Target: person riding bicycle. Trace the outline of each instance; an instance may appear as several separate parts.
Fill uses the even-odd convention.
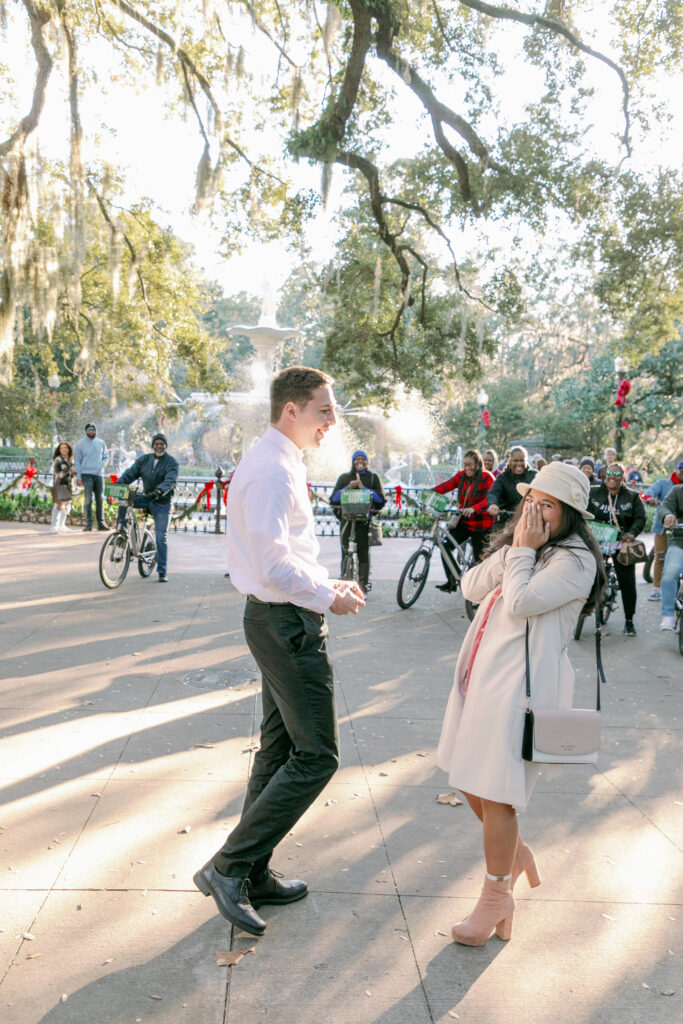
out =
[[[495,481],[493,475],[484,468],[482,456],[478,450],[472,449],[464,454],[463,469],[448,480],[436,485],[433,489],[436,493],[444,494],[456,490],[458,494],[458,506],[461,511],[461,515],[456,525],[447,527],[449,533],[458,544],[470,539],[476,562],[480,561],[484,545],[489,538],[493,520],[489,514],[487,495]],[[457,584],[443,556],[442,561],[447,579],[445,584],[437,585],[437,589],[447,592],[457,589]],[[450,551],[454,549],[454,543],[446,541],[446,545]]]
[[[675,603],[678,579],[683,570],[683,537],[673,534],[670,539],[664,563],[661,583],[662,601],[660,630],[671,630],[675,629]],[[656,517],[665,528],[676,527],[683,519],[683,484],[676,484],[670,491],[657,510]]]
[[[661,601],[661,585],[662,573],[668,546],[668,539],[662,523],[656,516],[653,524],[654,546],[653,589],[647,600],[654,601]],[[683,460],[681,460],[671,476],[659,478],[649,485],[642,499],[649,505],[657,507],[667,496],[673,487],[683,483]]]
[[[505,468],[494,482],[488,494],[488,511],[491,516],[497,517],[501,510],[510,512],[514,511],[521,500],[521,496],[517,489],[517,484],[530,484],[537,472],[530,467],[527,450],[521,446],[515,446],[510,450],[510,455]]]
[[[624,469],[620,463],[612,462],[607,466],[605,482],[590,489],[589,510],[594,514],[596,521],[616,526],[618,530],[617,541],[632,541],[644,529],[646,521],[645,509],[640,493],[624,486]],[[636,593],[635,564],[623,565],[615,556],[612,560],[615,569],[621,593],[625,619],[623,634],[630,636],[637,636],[633,620],[636,608]]]
[[[355,539],[358,556],[359,586],[366,595],[371,585],[369,581],[370,569],[369,535],[371,518],[385,506],[386,500],[379,476],[369,469],[367,453],[359,449],[353,453],[350,471],[340,475],[334,486],[330,501],[336,516],[341,520],[341,490],[356,489],[370,490],[372,494],[370,516],[368,520],[355,520]],[[342,520],[340,537],[342,553],[342,566],[347,555],[351,534],[352,520]]]
[[[154,453],[140,456],[118,479],[118,484],[130,484],[138,479],[142,480],[144,493],[135,495],[134,508],[147,508],[153,517],[155,526],[157,553],[157,568],[159,582],[167,582],[167,533],[171,510],[171,501],[177,480],[179,469],[177,460],[167,453],[167,440],[164,434],[158,432],[152,439],[151,445]],[[119,507],[117,528],[121,528],[125,523],[126,507]]]

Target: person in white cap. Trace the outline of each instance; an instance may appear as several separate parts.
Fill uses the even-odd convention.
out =
[[[525,699],[525,637],[528,622],[532,706],[548,708],[572,706],[574,674],[568,655],[567,642],[583,608],[597,603],[606,578],[599,547],[586,525],[589,488],[587,477],[576,467],[553,462],[542,468],[531,483],[517,484],[523,499],[509,523],[494,535],[482,562],[462,577],[463,597],[480,605],[460,650],[437,753],[437,764],[448,773],[450,784],[460,790],[482,823],[486,871],[481,897],[470,915],[451,929],[454,940],[467,945],[483,945],[494,931],[503,939],[510,938],[514,903],[511,889],[524,871],[531,886],[540,884],[540,878],[532,851],[519,836],[517,811],[525,809],[538,776],[538,765],[525,762],[521,755]]]

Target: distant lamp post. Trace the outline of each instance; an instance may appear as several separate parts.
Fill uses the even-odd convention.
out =
[[[486,427],[490,426],[489,415],[487,407],[489,397],[484,388],[481,388],[477,396],[477,402],[479,406],[479,411],[477,423],[478,427],[477,431],[478,445],[480,451],[483,447]]]
[[[58,399],[57,394],[61,384],[61,380],[55,370],[48,379],[48,384],[53,402],[52,446],[54,450],[58,441],[57,428],[57,415]]]
[[[629,424],[625,407],[627,399],[631,389],[631,383],[629,379],[629,360],[621,357],[616,357],[614,361],[614,367],[616,378],[616,397],[614,403],[616,410],[614,446],[616,450],[617,459],[621,460],[623,454],[624,440],[624,433]]]

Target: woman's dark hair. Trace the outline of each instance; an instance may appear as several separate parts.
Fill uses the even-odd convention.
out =
[[[473,460],[475,464],[475,473],[472,479],[472,484],[468,485],[474,490],[478,489],[480,483],[483,470],[483,460],[480,452],[475,449],[471,449],[466,451],[463,457],[463,461],[469,458]],[[459,498],[460,496],[460,488],[459,490]]]
[[[545,562],[552,556],[553,550],[559,542],[573,536],[578,536],[594,557],[596,564],[596,574],[591,591],[581,614],[587,614],[593,611],[601,596],[606,582],[606,574],[602,554],[596,540],[579,511],[560,501],[562,516],[558,533],[537,552],[537,559]],[[515,528],[522,514],[525,502],[521,501],[514,513],[502,529],[494,531],[489,542],[482,555],[482,560],[488,557],[505,545],[511,545]],[[569,545],[562,545],[567,550],[577,550]]]
[[[66,441],[59,441],[53,453],[52,458],[55,459],[60,456],[60,449],[63,443],[69,448],[68,459],[73,459],[74,454],[73,449],[70,443]]]

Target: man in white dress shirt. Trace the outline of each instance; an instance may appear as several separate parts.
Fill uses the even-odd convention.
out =
[[[244,455],[232,478],[227,503],[228,568],[233,585],[247,597],[244,618],[245,639],[262,673],[263,714],[260,749],[256,753],[240,821],[221,848],[194,877],[195,885],[207,896],[212,895],[222,916],[251,934],[262,935],[266,926],[256,910],[264,904],[286,904],[302,898],[309,892],[304,881],[286,880],[268,867],[273,849],[292,828],[323,789],[338,767],[338,738],[332,665],[328,653],[328,630],[324,613],[355,614],[366,602],[356,582],[333,580],[318,560],[319,551],[306,480],[303,450],[319,448],[328,429],[336,423],[332,378],[318,370],[294,366],[279,372],[271,382],[271,424],[262,438]]]

